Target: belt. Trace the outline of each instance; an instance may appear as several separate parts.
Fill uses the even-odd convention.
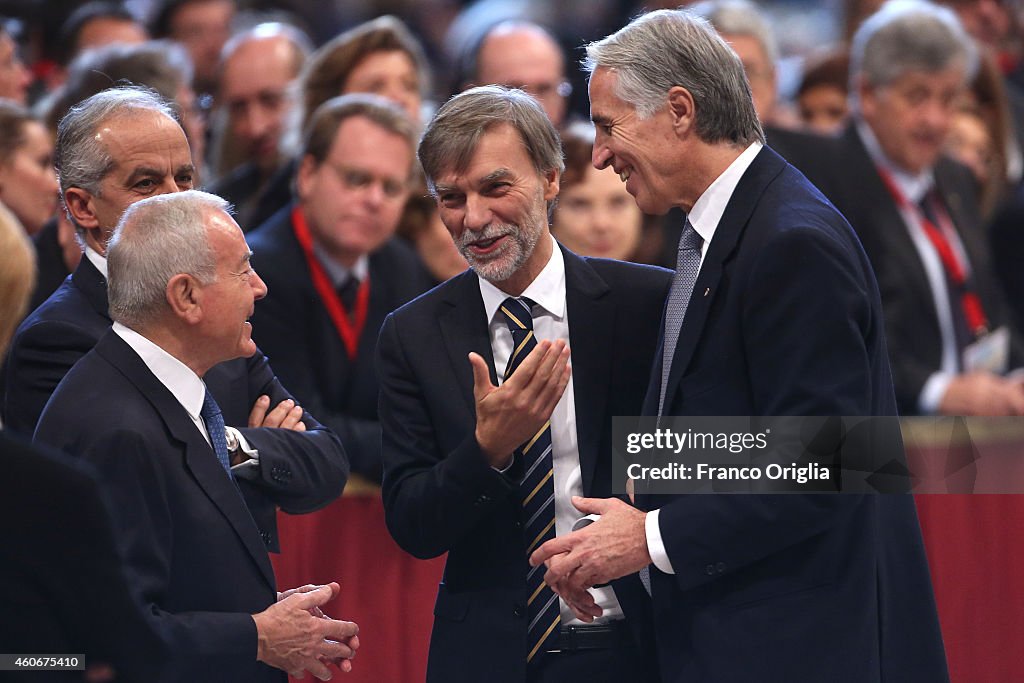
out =
[[[616,648],[626,639],[632,637],[623,619],[603,624],[590,626],[573,625],[561,628],[556,641],[556,647],[547,652],[554,652]]]

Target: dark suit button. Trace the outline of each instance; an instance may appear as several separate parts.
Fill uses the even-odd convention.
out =
[[[270,545],[271,541],[271,537],[269,533],[265,531],[261,531],[261,535],[262,539],[263,540],[265,545]]]
[[[721,574],[725,572],[726,568],[726,564],[723,562],[718,562],[715,567],[717,573]]]
[[[522,528],[522,522],[518,520],[517,520],[513,522],[514,527],[518,529]]]
[[[707,575],[711,576],[715,575],[716,571],[715,570],[715,566],[712,564],[708,564],[705,570]]]
[[[521,618],[525,616],[525,611],[522,605],[518,603],[514,604],[513,616],[517,618]]]

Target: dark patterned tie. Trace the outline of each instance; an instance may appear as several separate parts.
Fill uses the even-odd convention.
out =
[[[225,428],[225,423],[218,405],[210,392],[206,391],[202,408],[200,414],[205,423],[212,447],[219,461],[230,477],[231,474],[230,463],[227,446]]]
[[[550,424],[548,420],[533,437],[516,450],[515,457],[521,458],[526,473],[519,487],[521,510],[527,557],[544,542],[555,537],[555,516],[552,447]],[[544,565],[540,565],[527,572],[528,608],[528,663],[536,662],[538,654],[555,647],[561,618],[558,597],[544,581]],[[508,379],[537,344],[533,329],[532,300],[509,297],[498,309],[512,333],[513,349],[503,379]]]
[[[701,248],[703,240],[687,218],[679,241],[676,270],[666,307],[661,390],[658,415],[663,415],[668,381],[672,362],[682,325],[700,268]]]
[[[351,274],[342,285],[338,287],[337,291],[346,311],[350,316],[355,304],[360,284],[360,279]]]
[[[954,338],[957,350],[957,368],[958,372],[963,370],[963,353],[965,348],[975,341],[976,335],[971,331],[964,309],[963,298],[966,282],[958,285],[940,254],[940,260],[942,264],[947,298],[953,326]],[[951,221],[935,188],[933,187],[922,198],[918,205],[923,215],[930,223],[934,231],[932,240],[939,240],[946,245],[947,250],[952,251],[952,245],[942,232],[940,227],[943,223],[939,221],[939,210],[947,213],[947,220]]]

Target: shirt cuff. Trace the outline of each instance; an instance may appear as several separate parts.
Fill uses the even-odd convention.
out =
[[[498,468],[491,465],[491,469],[501,474],[505,474],[509,472],[515,463],[515,453],[510,460],[508,465],[503,468]]]
[[[939,407],[949,385],[954,378],[953,374],[940,372],[936,372],[929,376],[923,387],[919,396],[918,406],[919,412],[923,415],[933,415],[938,413]]]
[[[667,574],[675,574],[674,570],[664,545],[660,530],[659,521],[659,516],[660,510],[655,510],[647,513],[645,517],[645,530],[648,548],[648,551],[656,568]]]
[[[259,466],[259,453],[257,449],[252,448],[240,431],[234,427],[226,426],[225,430],[232,433],[237,441],[239,449],[248,459],[244,460],[238,464],[231,467],[232,471],[255,468]]]

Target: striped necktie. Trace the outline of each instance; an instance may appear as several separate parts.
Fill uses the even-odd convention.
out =
[[[550,420],[534,436],[515,451],[515,457],[520,458],[526,473],[519,487],[521,510],[527,557],[544,542],[555,537],[555,516],[552,447]],[[527,660],[529,664],[538,661],[537,655],[555,646],[561,618],[558,597],[544,581],[544,565],[540,565],[527,572],[528,605]],[[507,380],[537,344],[533,329],[532,307],[535,303],[528,299],[510,297],[500,306],[499,311],[512,333],[514,347],[503,377]]]

